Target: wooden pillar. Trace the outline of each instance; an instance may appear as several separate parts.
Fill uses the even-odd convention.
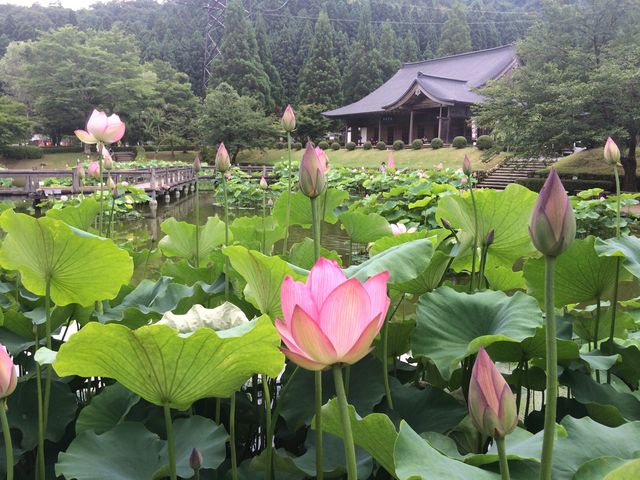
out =
[[[378,128],[378,141],[381,141],[382,139],[382,116],[379,117]]]
[[[446,136],[447,138],[446,143],[451,143],[450,133],[451,127],[451,116],[450,107],[447,107],[446,129]]]
[[[438,138],[442,139],[442,106],[440,106],[438,120]]]
[[[77,170],[73,170],[72,173],[72,193],[76,194],[77,193],[79,192],[80,188],[79,175],[78,177]]]
[[[414,116],[414,110],[411,110],[410,113],[409,126],[409,130],[408,143],[411,144],[413,140],[413,136]]]

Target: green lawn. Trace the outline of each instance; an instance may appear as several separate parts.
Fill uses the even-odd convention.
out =
[[[612,169],[604,160],[602,147],[598,147],[575,153],[560,159],[554,166],[559,173],[572,173],[577,175],[586,173],[593,174],[612,175]],[[623,170],[619,167],[619,172],[622,176]],[[640,164],[637,171],[640,176]]]
[[[418,150],[408,149],[393,152],[396,168],[431,169],[440,163],[449,168],[461,168],[465,154],[470,157],[474,170],[487,170],[496,165],[502,159],[497,156],[484,163],[481,158],[481,152],[475,147],[456,149],[448,147],[435,150],[428,148]],[[336,151],[328,150],[327,153],[331,164],[349,167],[362,167],[377,168],[383,161],[387,162],[388,151],[366,150],[360,148],[353,151],[342,149]],[[251,150],[239,153],[239,161],[244,163],[261,164],[272,164],[278,161],[287,159],[287,150],[268,149],[264,151]],[[299,160],[302,156],[303,150],[294,150],[291,158]]]

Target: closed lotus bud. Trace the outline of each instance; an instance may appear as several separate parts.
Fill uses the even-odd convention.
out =
[[[117,188],[115,183],[111,177],[109,177],[108,180],[107,184],[107,188],[115,195],[117,195]]]
[[[266,190],[268,189],[268,184],[264,176],[262,176],[259,183],[261,189]]]
[[[201,171],[201,162],[200,157],[201,156],[197,155],[193,163],[193,169],[196,173]]]
[[[604,150],[604,157],[607,162],[611,165],[616,166],[620,159],[620,151],[616,143],[609,136],[605,145]]]
[[[96,161],[91,161],[89,164],[87,169],[90,176],[95,179],[98,179],[100,175],[100,167],[98,162]]]
[[[319,196],[326,189],[326,160],[321,159],[310,141],[308,141],[300,166],[299,179],[299,186],[303,194],[311,198]]]
[[[493,228],[487,235],[485,240],[484,245],[488,247],[489,246],[493,244],[495,239],[495,232]]]
[[[197,471],[201,468],[203,460],[202,454],[198,448],[193,448],[189,459],[189,463],[192,470]]]
[[[102,151],[102,156],[103,160],[102,161],[104,170],[108,170],[106,171],[112,170],[114,165],[113,160],[107,148],[103,146]]]
[[[80,180],[84,180],[86,176],[86,173],[84,167],[82,163],[78,162],[76,168],[76,170],[77,174],[80,179]]]
[[[466,154],[463,161],[463,166],[462,168],[463,172],[466,176],[470,176],[472,172],[472,168],[470,159]]]
[[[568,196],[556,171],[552,169],[540,192],[537,200],[534,206],[529,226],[529,230],[532,241],[537,250],[547,256],[556,257],[565,251],[571,244],[575,238],[576,228],[576,219]]]
[[[283,129],[287,132],[292,132],[296,127],[296,119],[295,114],[291,106],[292,105],[287,105],[287,106],[281,118],[281,125]]]
[[[0,344],[0,399],[6,398],[14,392],[17,384],[17,377],[16,368],[5,347]],[[4,408],[4,406],[0,406],[0,408]]]
[[[515,398],[509,386],[490,358],[485,349],[481,348],[477,355],[469,384],[468,401],[469,413],[474,425],[481,433],[494,438],[503,438],[514,430],[518,421]]]
[[[449,230],[453,230],[452,226],[451,225],[446,219],[442,218],[441,217],[441,222],[444,228]]]
[[[269,207],[273,207],[273,203],[274,205],[272,198],[269,198],[267,202],[267,204]]]
[[[223,142],[221,142],[218,148],[215,159],[215,168],[220,172],[226,172],[230,167],[230,158],[227,150]]]

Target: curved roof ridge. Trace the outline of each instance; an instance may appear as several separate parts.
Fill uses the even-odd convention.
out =
[[[418,77],[427,77],[437,79],[452,81],[464,83],[468,83],[468,80],[462,79],[457,79],[455,78],[436,75],[428,74],[422,72],[418,72]]]
[[[445,60],[448,59],[467,55],[471,55],[490,51],[502,49],[509,47],[514,47],[516,43],[510,43],[503,45],[489,48],[481,50],[470,51],[431,59],[423,60],[412,62],[408,62],[402,63],[400,69],[403,69],[405,67],[415,66],[421,64]]]

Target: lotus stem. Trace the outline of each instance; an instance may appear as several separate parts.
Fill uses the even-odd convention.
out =
[[[621,206],[621,193],[620,180],[618,170],[616,165],[614,165],[614,173],[616,189],[616,237],[620,237],[621,233],[621,222],[620,218]]]
[[[290,132],[287,132],[288,160],[288,180],[287,201],[285,219],[285,235],[283,241],[283,255],[287,255],[288,251],[288,241],[289,231],[291,202],[292,188],[292,182],[291,149],[291,136]]]
[[[225,246],[229,246],[229,224],[228,205],[228,201],[226,179],[224,173],[222,173],[223,196],[224,198],[224,205],[225,239]],[[228,300],[229,294],[229,276],[230,264],[229,257],[225,256],[224,279],[224,284],[225,300]]]
[[[266,416],[265,421],[265,429],[267,433],[266,444],[266,455],[267,455],[265,476],[266,480],[272,480],[273,444],[273,436],[268,433],[272,430],[271,423],[272,423],[271,408],[271,399],[267,376],[263,374],[262,378],[263,396],[263,402],[265,409]]]
[[[508,463],[505,445],[505,440],[503,436],[499,438],[495,438],[496,445],[498,450],[500,469],[502,480],[510,480],[509,468]]]
[[[14,476],[14,460],[12,442],[9,425],[6,413],[7,407],[7,403],[5,398],[0,405],[0,420],[1,420],[4,438],[6,455],[6,460],[7,480],[13,480]]]
[[[469,190],[471,199],[474,218],[473,246],[472,259],[471,280],[470,278],[469,292],[474,292],[475,278],[476,273],[475,271],[476,265],[476,261],[478,245],[478,222],[477,207],[474,194],[473,188],[472,179],[471,175],[468,175]]]
[[[115,207],[115,202],[116,198],[114,194],[112,197],[111,208],[109,214],[109,219],[107,227],[107,238],[110,238],[111,236],[112,225]],[[109,173],[109,177],[110,179],[110,175]]]
[[[620,257],[616,257],[616,271],[612,302],[610,333],[609,338],[609,343],[613,344],[617,311],[618,289],[620,269]],[[621,206],[621,192],[619,175],[617,165],[613,165],[616,188],[616,238],[621,237],[621,222],[620,218]],[[607,383],[611,383],[611,372],[610,369],[607,373]]]
[[[195,267],[199,269],[199,239],[200,217],[199,194],[199,184],[196,171],[195,184],[195,249],[196,253],[195,260]]]
[[[262,238],[261,249],[263,254],[266,254],[266,224],[265,226],[266,218],[266,211],[267,195],[266,191],[263,192],[262,211]]]
[[[234,391],[230,398],[230,413],[229,418],[230,426],[229,424],[231,458],[232,476],[232,480],[238,480],[237,456],[236,445],[236,430],[235,426],[236,404],[236,396]]]
[[[593,339],[594,349],[597,350],[598,348],[599,332],[601,316],[601,299],[599,294],[596,299],[596,309],[595,330]],[[600,374],[599,370],[596,370],[596,380],[599,384],[600,380]]]
[[[215,409],[214,420],[216,424],[220,425],[221,413],[221,402],[220,398],[216,398],[215,401]]]
[[[51,298],[50,294],[51,282],[50,276],[47,276],[45,282],[45,322],[46,342],[47,348],[51,349],[52,345],[51,340]],[[50,365],[46,367],[45,386],[45,394],[44,392],[42,427],[43,435],[46,433],[48,421],[48,414],[51,392],[52,370]],[[43,462],[44,460],[44,437],[43,439]],[[36,350],[40,347],[36,344]]]
[[[97,144],[98,155],[99,171],[99,181],[100,189],[99,187],[100,197],[100,205],[99,228],[99,236],[102,236],[103,230],[104,204],[103,206],[104,201],[103,196],[104,187],[103,174],[103,159],[101,151],[101,144]]]
[[[383,373],[383,381],[388,408],[393,411],[393,401],[389,384],[388,363],[388,325],[391,319],[394,316],[404,299],[404,294],[402,294],[401,298],[390,315],[388,315],[383,324],[382,331],[382,337]]]
[[[342,377],[342,367],[339,365],[334,365],[333,368],[335,387],[339,406],[342,425],[346,464],[347,468],[347,476],[348,480],[357,480],[357,469],[355,449],[349,416],[348,405]]]
[[[314,247],[314,255],[316,262],[320,257],[321,253],[320,236],[320,220],[318,214],[318,205],[317,198],[319,197],[310,198],[311,203],[312,225],[312,232]]]
[[[546,255],[545,260],[545,318],[546,326],[545,330],[546,336],[546,396],[543,441],[540,476],[540,480],[551,480],[551,472],[553,457],[553,448],[555,437],[555,429],[557,402],[557,356],[554,284],[555,257]]]
[[[42,377],[41,368],[38,362],[35,362],[36,372],[37,399],[38,417],[38,436],[37,459],[37,480],[45,480],[45,468],[44,445],[44,423],[43,396],[41,378]],[[35,336],[34,355],[39,347],[39,340],[38,329],[34,328]]]
[[[174,437],[171,413],[170,408],[166,403],[164,406],[164,413],[168,446],[169,466],[170,472],[170,476],[171,480],[177,480],[176,457],[175,441]]]
[[[317,480],[323,480],[324,475],[323,464],[323,449],[322,414],[322,372],[319,371],[314,372],[315,390],[315,420],[316,460],[316,476]],[[344,392],[344,386],[342,382],[342,375],[340,375],[340,383]]]

